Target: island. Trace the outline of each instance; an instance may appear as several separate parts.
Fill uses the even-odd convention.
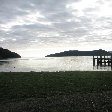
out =
[[[112,55],[112,53],[111,52],[100,49],[98,50],[89,51],[85,51],[71,50],[62,52],[48,55],[44,57],[58,57],[71,56],[94,56],[107,55]]]
[[[18,54],[14,52],[11,52],[11,51],[7,49],[2,49],[4,48],[0,47],[0,59],[15,58],[20,58],[22,57]]]

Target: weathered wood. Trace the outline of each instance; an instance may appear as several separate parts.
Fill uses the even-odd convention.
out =
[[[98,65],[102,66],[102,65],[106,66],[107,65],[112,67],[112,55],[108,56],[103,55],[105,56],[103,56],[102,55],[95,57],[94,55],[93,58],[93,65],[94,67],[96,62],[97,62],[97,66],[100,66]]]
[[[93,66],[95,66],[95,59],[93,55]]]

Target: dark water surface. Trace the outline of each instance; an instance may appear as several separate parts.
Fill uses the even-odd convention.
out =
[[[76,56],[72,57],[53,57],[37,58],[28,58],[14,59],[0,60],[0,72],[11,72],[9,71],[14,72],[23,72],[38,71],[36,72],[45,71],[51,71],[49,72],[56,71],[111,71],[111,67],[108,66],[104,67],[96,67],[98,66],[93,67],[93,57],[81,57],[83,56],[79,57]]]

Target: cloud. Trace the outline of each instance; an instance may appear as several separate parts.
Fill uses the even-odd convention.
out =
[[[26,0],[0,0],[1,7],[0,8],[0,42],[1,46],[13,49],[24,49],[29,47],[37,49],[41,47],[41,48],[46,46],[47,47],[57,46],[70,47],[77,47],[79,44],[79,48],[84,43],[88,44],[88,46],[92,44],[93,42],[93,47],[96,45],[100,45],[101,42],[105,43],[112,42],[111,38],[112,32],[111,28],[112,26],[112,12],[111,14],[112,6],[112,1],[110,0]],[[14,45],[18,47],[13,48]],[[102,47],[102,44],[101,46],[98,47]]]

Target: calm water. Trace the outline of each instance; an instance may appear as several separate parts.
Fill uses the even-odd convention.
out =
[[[97,71],[111,71],[111,67],[96,67],[98,66],[93,67],[93,61],[92,57],[77,57],[73,56],[75,57],[53,57],[37,58],[28,58],[14,59],[0,60],[0,72],[4,71],[5,72],[10,72],[8,71],[17,72],[25,72],[36,71],[40,72],[41,71],[51,71],[49,72],[54,71],[94,71],[92,70]]]

